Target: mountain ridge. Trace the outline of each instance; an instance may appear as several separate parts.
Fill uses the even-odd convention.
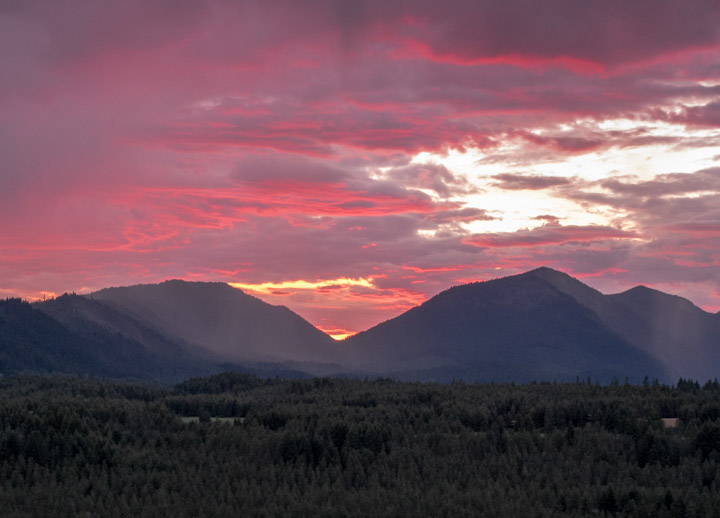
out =
[[[69,336],[91,353],[82,363],[101,375],[142,377],[153,379],[176,379],[187,374],[207,374],[220,368],[255,369],[291,375],[379,375],[429,381],[512,381],[573,380],[579,377],[607,381],[616,378],[639,382],[645,375],[667,381],[679,378],[713,379],[720,367],[720,315],[706,312],[688,300],[640,285],[620,293],[606,295],[563,272],[543,267],[515,275],[455,286],[442,291],[419,306],[341,341],[336,341],[284,306],[274,306],[223,282],[202,282],[173,279],[161,283],[107,288],[85,295],[66,295],[25,307],[45,314],[58,324],[54,332],[63,338],[44,337],[40,343],[28,326],[16,328],[0,318],[0,337],[5,336],[6,344],[0,342],[0,356],[8,359],[13,346],[29,354],[36,347],[50,355],[47,363],[78,370],[62,359],[62,347],[70,348]],[[26,334],[24,345],[16,340]],[[21,367],[22,360],[9,363]],[[43,329],[56,325],[45,322]]]
[[[285,306],[274,306],[227,284],[217,282],[209,283],[172,280],[154,285],[139,285],[101,290],[87,295],[94,300],[109,301],[121,307],[126,311],[135,313],[137,318],[160,329],[165,334],[205,348],[231,359],[271,361],[275,360],[320,361],[333,356],[334,340]],[[323,350],[319,352],[311,350],[316,344]],[[287,345],[281,347],[283,339]]]
[[[578,376],[608,379],[623,370],[614,358],[603,359],[595,345],[603,344],[616,353],[622,349],[622,359],[633,364],[628,374],[637,378],[649,374],[665,378],[664,369],[651,358],[603,328],[595,314],[583,305],[574,303],[572,297],[546,278],[551,276],[566,284],[572,277],[547,269],[483,282],[466,284],[448,289],[406,313],[347,339],[349,350],[347,361],[361,368],[380,369],[387,365],[408,367],[415,370],[435,370],[442,366],[450,375],[453,366],[475,378],[497,381],[523,381],[555,379],[574,379]],[[439,359],[443,365],[432,365],[432,359]],[[651,366],[647,372],[640,373],[643,365]],[[557,324],[550,329],[546,328],[549,321]],[[401,369],[397,369],[396,375],[404,376]],[[585,342],[589,344],[584,349],[579,346]],[[446,376],[437,381],[449,381]],[[414,362],[406,358],[414,355]]]
[[[469,365],[479,362],[477,377],[506,380],[502,368],[490,369],[491,362],[506,362],[505,370],[517,369],[522,364],[532,377],[543,378],[552,366],[549,356],[534,354],[544,345],[564,354],[576,355],[576,373],[580,364],[589,365],[597,355],[593,344],[611,346],[627,364],[619,368],[608,357],[594,366],[595,376],[606,376],[613,370],[618,378],[624,372],[634,379],[648,375],[668,380],[679,377],[714,378],[720,365],[720,348],[715,337],[720,336],[720,320],[683,298],[647,288],[635,288],[617,295],[605,295],[565,273],[543,267],[516,275],[452,287],[405,313],[346,339],[350,351],[347,360],[357,366],[377,368],[379,364],[409,365],[405,358],[411,348],[467,371]],[[685,309],[684,317],[696,323],[696,330],[680,336],[681,325],[675,325],[673,334],[666,323],[673,322],[673,308]],[[630,297],[638,294],[651,295],[656,301],[654,307],[658,314],[650,314],[634,307]],[[504,358],[505,349],[512,340],[524,344],[527,356]],[[458,358],[452,348],[462,341],[474,341],[475,346],[465,358]],[[441,304],[451,304],[455,311],[465,311],[459,321],[456,313],[436,309]],[[555,361],[557,376],[567,379],[567,366]],[[452,336],[457,330],[471,330],[466,336]],[[531,326],[522,337],[518,332],[524,326]],[[585,329],[581,332],[575,327],[580,321]],[[576,322],[566,319],[572,311]],[[467,308],[482,310],[472,314]],[[448,329],[446,322],[456,320]],[[368,349],[376,353],[368,358]],[[377,359],[384,356],[389,359],[385,361]]]

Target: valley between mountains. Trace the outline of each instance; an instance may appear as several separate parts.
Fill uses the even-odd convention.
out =
[[[0,301],[0,373],[43,372],[171,382],[227,370],[277,377],[299,377],[319,375],[372,377],[381,376],[420,381],[571,381],[578,378],[604,382],[616,379],[639,383],[646,377],[673,382],[680,378],[703,380],[716,378],[720,370],[720,314],[709,314],[685,299],[640,286],[619,294],[606,295],[565,274],[548,268],[540,268],[519,275],[453,287],[401,315],[338,343],[286,307],[271,305],[226,284],[171,280],[160,284],[110,288],[87,295],[68,295],[32,304],[15,299]]]

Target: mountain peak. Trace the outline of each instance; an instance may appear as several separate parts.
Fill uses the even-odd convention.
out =
[[[525,273],[530,274],[541,274],[545,273],[550,274],[567,275],[565,273],[546,266],[541,266],[531,270]]]
[[[630,294],[640,294],[663,293],[661,291],[642,285],[638,285],[634,287],[627,290],[621,293]]]
[[[426,379],[447,380],[457,377],[471,380],[522,381],[559,379],[571,380],[578,376],[609,381],[612,376],[629,378],[640,381],[646,373],[666,380],[666,370],[659,361],[610,329],[598,314],[604,295],[564,273],[544,267],[521,274],[496,280],[459,286],[441,293],[424,304],[382,324],[347,339],[349,361],[361,367],[378,369],[411,379],[420,371]]]
[[[581,282],[562,271],[543,266],[524,273],[519,275],[524,276],[537,277],[550,282],[564,282],[568,280],[571,280],[575,282]]]
[[[627,303],[638,306],[646,306],[651,303],[655,308],[660,305],[665,306],[668,310],[674,307],[676,311],[681,309],[685,311],[690,311],[700,313],[708,313],[701,308],[697,306],[691,301],[683,297],[677,295],[671,294],[642,285],[639,285],[621,293],[613,295],[612,296]]]
[[[598,310],[599,299],[603,295],[598,291],[566,273],[546,267],[541,267],[517,276],[524,279],[530,278],[539,279],[547,283],[559,291],[572,297],[582,304],[591,308],[596,311]]]

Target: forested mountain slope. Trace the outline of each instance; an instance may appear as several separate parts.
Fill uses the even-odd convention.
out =
[[[706,312],[686,299],[642,286],[638,286],[619,294],[604,295],[566,274],[546,268],[541,268],[533,272],[596,313],[606,327],[662,362],[669,372],[672,379],[684,378],[711,379],[720,375],[720,315]]]
[[[626,333],[627,338],[662,361],[668,368],[674,380],[680,377],[699,379],[711,379],[720,376],[720,315],[707,313],[686,299],[641,286],[622,293],[607,297],[621,307],[621,311],[627,329],[630,323],[635,323],[635,333]]]
[[[640,382],[647,376],[669,382],[680,377],[704,380],[720,376],[720,316],[705,312],[685,299],[642,287],[608,296],[567,275],[545,267],[519,275],[451,288],[406,313],[338,343],[283,306],[272,306],[225,284],[177,281],[102,290],[86,296],[66,295],[30,306],[18,300],[6,300],[0,307],[0,372],[43,371],[173,381],[230,368],[260,374],[287,376],[323,375],[390,376],[412,380],[516,381],[593,379],[608,382],[614,378]]]
[[[358,368],[383,372],[405,378],[434,379],[448,381],[454,379],[513,381],[573,379],[577,376],[608,381],[614,377],[639,382],[645,375],[666,380],[684,377],[709,379],[720,374],[720,350],[717,315],[706,313],[686,300],[656,292],[654,305],[637,299],[637,292],[607,296],[562,273],[545,267],[519,275],[454,287],[434,297],[422,305],[345,341],[348,362]],[[687,341],[680,343],[684,325]]]
[[[188,365],[176,358],[151,351],[137,341],[86,321],[75,327],[68,327],[45,313],[18,299],[0,300],[0,373],[35,372],[90,375],[104,377],[168,380],[176,380],[200,373],[209,373],[216,369],[210,369],[202,363]]]
[[[174,381],[201,374],[208,374],[218,371],[220,360],[208,350],[187,344],[180,340],[173,340],[154,329],[134,319],[120,308],[112,304],[93,300],[84,296],[66,294],[59,297],[32,305],[35,309],[53,318],[67,329],[87,342],[93,343],[98,353],[105,357],[115,371],[135,373],[131,377],[164,381]],[[86,374],[98,375],[98,373],[87,369]]]
[[[89,299],[113,304],[137,321],[178,343],[192,344],[209,350],[228,361],[256,360],[269,361],[330,362],[337,356],[335,341],[287,308],[268,304],[224,283],[208,283],[173,280],[157,284],[105,289],[88,295]]]

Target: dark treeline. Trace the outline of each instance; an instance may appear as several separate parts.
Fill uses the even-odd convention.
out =
[[[284,381],[228,373],[189,381],[173,387],[55,377],[19,377],[0,379],[0,515],[13,517],[242,516],[268,517],[431,516],[519,516],[720,517],[720,384],[681,381],[674,387],[653,383],[636,386],[618,383],[600,387],[584,381],[570,384],[419,384],[380,379],[369,381],[318,378]]]

